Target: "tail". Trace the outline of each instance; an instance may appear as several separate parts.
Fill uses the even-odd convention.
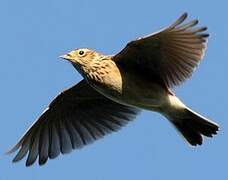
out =
[[[171,122],[186,140],[188,143],[194,146],[199,145],[201,145],[203,141],[203,136],[210,137],[211,137],[216,134],[219,128],[219,126],[215,123],[200,115],[185,106],[177,97],[173,96],[170,99],[170,104],[171,106],[169,112],[165,112],[164,114]]]

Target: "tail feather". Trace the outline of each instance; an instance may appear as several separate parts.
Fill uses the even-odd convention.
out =
[[[183,109],[178,113],[173,116],[171,113],[168,117],[176,128],[183,136],[187,141],[190,144],[194,146],[199,145],[201,145],[203,141],[203,135],[207,137],[211,137],[216,134],[219,129],[219,126],[215,123],[196,113],[189,109],[189,108],[186,107]]]

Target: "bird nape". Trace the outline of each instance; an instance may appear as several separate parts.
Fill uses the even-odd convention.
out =
[[[158,112],[168,119],[180,133],[186,141],[192,146],[201,145],[203,141],[203,136],[210,137],[218,132],[219,125],[198,114],[185,105],[171,90],[172,87],[179,85],[190,77],[202,58],[206,47],[206,40],[209,35],[206,31],[207,27],[194,27],[198,24],[198,20],[193,20],[187,23],[184,23],[187,17],[187,12],[180,17],[174,23],[160,31],[127,43],[126,47],[114,56],[104,55],[86,48],[74,50],[60,57],[70,62],[82,76],[84,79],[72,87],[60,93],[49,105],[46,109],[9,152],[18,151],[12,162],[17,162],[23,159],[27,154],[26,166],[33,165],[38,158],[39,165],[45,164],[48,159],[55,159],[58,155],[69,153],[74,149],[78,149],[112,132],[117,131],[134,119],[142,109]]]

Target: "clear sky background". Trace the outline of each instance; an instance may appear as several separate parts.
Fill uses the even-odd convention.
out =
[[[1,91],[0,98],[1,119],[0,134],[0,180],[10,180],[17,179],[30,180],[50,179],[61,180],[65,179],[98,180],[135,180],[139,179],[172,180],[198,180],[202,179],[213,180],[228,180],[228,174],[228,69],[228,25],[227,20],[228,14],[227,10],[228,4],[226,0],[210,1],[200,1],[196,0],[186,1],[175,0],[169,1],[162,0],[156,1],[142,0],[138,1],[122,0],[109,1],[105,0],[95,1],[61,0],[41,0],[37,1],[25,0],[1,0],[0,5],[0,47],[1,51],[0,72]],[[82,149],[47,162],[45,166],[39,167],[37,164],[29,168],[25,168],[24,161],[15,164],[11,163],[13,156],[8,156],[3,153],[16,142],[23,133],[40,114],[53,97],[63,90],[78,82],[82,78],[69,63],[61,60],[57,57],[77,47],[89,47],[105,54],[114,54],[123,48],[128,41],[143,35],[150,33],[170,24],[185,11],[189,12],[190,18],[198,18],[202,25],[208,25],[211,36],[209,40],[206,56],[192,77],[182,86],[175,89],[176,94],[190,107],[220,124],[221,130],[217,136],[212,139],[205,139],[203,146],[194,148],[190,148],[182,139],[171,125],[159,114],[148,112],[141,113],[136,120],[117,133],[112,134]]]

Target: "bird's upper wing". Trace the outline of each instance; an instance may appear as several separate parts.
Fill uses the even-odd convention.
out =
[[[129,42],[125,48],[112,58],[120,66],[126,71],[131,71],[131,73],[136,73],[150,79],[156,80],[161,83],[167,87],[171,87],[175,85],[178,85],[183,82],[186,78],[190,77],[194,69],[199,63],[204,53],[206,38],[210,35],[204,32],[208,28],[204,27],[195,27],[199,20],[193,20],[185,24],[183,22],[187,17],[187,13],[185,13],[172,24],[168,27],[160,31],[142,38]]]
[[[22,159],[29,152],[26,163],[27,166],[32,165],[39,156],[39,165],[45,164],[48,158],[52,159],[57,157],[61,153],[63,154],[68,153],[73,149],[77,149],[98,139],[111,132],[119,129],[133,119],[138,112],[137,109],[119,104],[107,98],[99,93],[89,86],[85,80],[82,80],[81,82],[67,90],[66,90],[61,93],[51,102],[49,106],[32,126],[28,130],[15,146],[8,152],[11,153],[18,149],[20,149],[12,162],[16,162]]]

